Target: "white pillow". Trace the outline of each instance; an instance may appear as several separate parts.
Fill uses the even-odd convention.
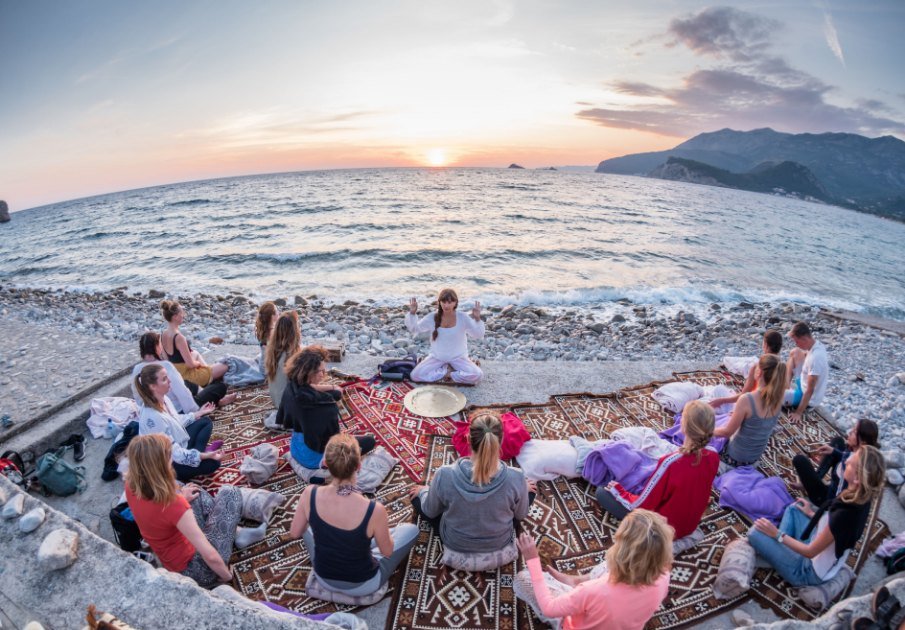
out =
[[[520,452],[515,458],[527,478],[535,480],[552,480],[559,476],[574,478],[578,476],[577,470],[578,452],[567,440],[545,440],[531,439],[524,443]]]
[[[702,398],[704,394],[703,388],[699,384],[688,382],[674,382],[665,384],[653,392],[652,396],[659,404],[672,413],[678,413],[682,411],[686,403]]]

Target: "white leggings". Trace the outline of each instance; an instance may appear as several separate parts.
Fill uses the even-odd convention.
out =
[[[442,361],[429,355],[420,362],[413,370],[411,374],[411,379],[416,382],[433,382],[440,381],[446,375],[447,365],[453,369],[450,375],[452,380],[459,383],[476,384],[482,379],[483,375],[482,369],[465,356],[448,361]]]

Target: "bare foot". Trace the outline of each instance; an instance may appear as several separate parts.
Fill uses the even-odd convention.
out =
[[[233,403],[237,398],[237,393],[230,393],[223,397],[218,403],[218,407],[221,408]]]

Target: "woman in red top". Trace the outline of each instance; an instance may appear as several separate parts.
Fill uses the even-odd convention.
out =
[[[715,420],[713,408],[699,399],[686,404],[683,411],[682,429],[686,437],[683,446],[674,453],[663,456],[659,461],[657,467],[640,494],[636,495],[627,491],[619,483],[611,482],[608,486],[597,488],[597,499],[605,510],[620,520],[633,509],[642,508],[654,511],[664,516],[675,531],[676,540],[691,534],[697,528],[710,500],[711,488],[719,466],[719,454],[706,447],[713,435]]]
[[[127,501],[142,535],[165,568],[191,578],[204,587],[211,587],[223,582],[231,582],[232,576],[228,564],[241,515],[242,501],[239,489],[232,486],[221,486],[215,500],[210,494],[191,483],[177,489],[174,470],[171,465],[171,441],[165,434],[149,434],[135,437],[130,443],[127,452],[129,464],[125,487]]]

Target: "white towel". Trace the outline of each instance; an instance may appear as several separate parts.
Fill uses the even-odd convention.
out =
[[[739,357],[729,356],[725,356],[722,362],[726,369],[732,373],[746,378],[750,370],[758,361],[758,357],[754,356]]]
[[[611,434],[612,440],[621,440],[629,442],[636,449],[642,452],[646,455],[657,460],[664,455],[671,454],[680,448],[671,442],[662,438],[652,428],[636,426],[637,427],[625,427],[615,431]]]
[[[574,478],[578,476],[576,471],[577,467],[578,453],[568,440],[545,440],[531,439],[524,443],[516,459],[526,477],[533,480],[551,480],[561,475],[567,478]]]
[[[703,388],[699,384],[688,382],[672,382],[664,385],[654,391],[651,395],[659,404],[669,411],[676,413],[681,412],[687,402],[702,398],[704,394]]]

